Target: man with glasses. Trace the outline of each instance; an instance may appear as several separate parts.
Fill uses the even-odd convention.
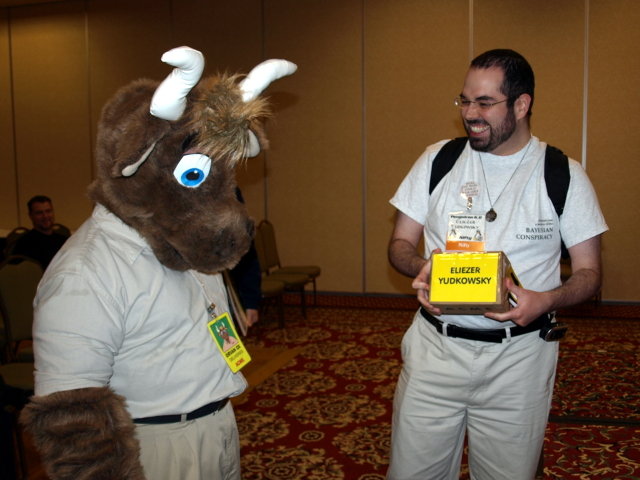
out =
[[[543,442],[552,394],[559,343],[545,340],[540,332],[549,326],[554,310],[587,300],[599,290],[601,282],[600,236],[607,228],[591,183],[579,163],[569,159],[570,181],[562,214],[559,218],[548,195],[544,177],[546,144],[531,134],[530,121],[534,96],[534,74],[526,59],[512,50],[490,50],[473,59],[456,102],[469,140],[454,165],[430,193],[429,188],[432,164],[445,141],[430,146],[416,162],[391,200],[398,212],[388,251],[391,265],[413,280],[421,306],[403,340],[402,351],[404,363],[395,394],[389,479],[458,479],[465,435],[469,445],[469,462],[472,478],[487,480],[533,479]],[[483,315],[447,315],[429,303],[431,260],[420,255],[418,245],[424,235],[425,252],[444,251],[452,217],[464,212],[480,218],[486,251],[505,251],[520,281],[521,287],[506,278],[505,286],[517,299],[517,305],[502,313],[488,312]],[[560,281],[561,236],[570,253],[573,275],[563,286]]]

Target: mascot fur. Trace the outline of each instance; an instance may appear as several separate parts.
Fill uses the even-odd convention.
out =
[[[237,395],[247,386],[241,374],[231,373],[210,339],[205,301],[197,296],[201,287],[207,302],[224,310],[228,307],[219,271],[233,267],[250,247],[254,224],[237,198],[234,169],[241,160],[255,156],[267,145],[262,123],[268,114],[268,103],[259,95],[274,80],[293,73],[297,66],[284,60],[267,60],[242,79],[239,75],[217,75],[200,81],[204,63],[201,53],[186,46],[167,51],[161,59],[175,68],[163,83],[140,79],[121,89],[104,107],[98,129],[96,150],[97,174],[88,192],[97,205],[92,216],[67,243],[45,273],[35,300],[34,341],[37,391],[21,415],[21,422],[32,436],[50,479],[144,479],[147,464],[142,461],[135,417],[185,413],[181,408],[197,408],[203,403]],[[190,347],[199,356],[204,348],[209,348],[208,357],[196,362],[196,368],[178,368]],[[172,314],[171,307],[184,301],[188,312]],[[170,405],[178,390],[181,406]],[[239,478],[239,466],[228,478]]]

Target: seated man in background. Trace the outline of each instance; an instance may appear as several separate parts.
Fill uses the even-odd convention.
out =
[[[31,198],[28,203],[29,215],[33,228],[27,233],[18,239],[12,253],[15,255],[23,255],[32,258],[40,263],[45,270],[52,259],[65,242],[68,237],[64,235],[54,231],[55,217],[52,202],[49,197],[42,195],[38,195]]]

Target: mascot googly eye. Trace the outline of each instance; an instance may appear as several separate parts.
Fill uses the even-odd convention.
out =
[[[196,188],[204,182],[209,174],[211,165],[211,159],[207,156],[200,154],[189,154],[182,157],[182,158],[174,170],[173,174],[177,181],[182,185],[189,188]]]

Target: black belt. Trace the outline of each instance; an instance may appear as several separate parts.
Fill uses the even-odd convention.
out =
[[[433,316],[420,306],[420,311],[423,317],[436,328],[439,333],[449,337],[455,337],[488,342],[501,343],[503,339],[537,331],[549,324],[551,321],[551,317],[548,313],[542,315],[524,327],[520,326],[515,326],[496,329],[471,329],[465,328],[452,324],[446,324]],[[509,328],[510,334],[506,332]]]
[[[134,423],[151,424],[158,424],[177,423],[192,420],[215,413],[223,408],[228,400],[227,398],[203,406],[189,413],[185,414],[165,415],[150,417],[139,418],[133,419]]]

